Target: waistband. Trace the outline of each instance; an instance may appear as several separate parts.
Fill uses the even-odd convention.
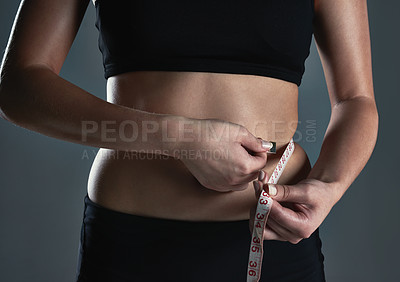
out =
[[[112,210],[101,206],[95,203],[86,195],[84,199],[85,206],[81,239],[86,238],[86,248],[92,247],[103,240],[113,241],[126,246],[139,242],[142,244],[152,244],[161,241],[167,244],[176,244],[180,245],[185,244],[188,248],[192,248],[194,244],[225,247],[241,245],[242,251],[242,255],[245,259],[244,268],[247,266],[248,252],[250,245],[251,235],[249,225],[249,220],[227,221],[192,221],[160,218],[129,214]],[[297,244],[292,244],[286,241],[268,240],[264,241],[264,250],[268,250],[268,255],[263,259],[269,263],[292,262],[315,258],[316,253],[323,259],[322,253],[320,255],[321,245],[321,241],[319,237],[319,228],[317,228],[309,238],[304,239]]]

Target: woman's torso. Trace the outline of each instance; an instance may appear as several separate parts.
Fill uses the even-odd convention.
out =
[[[269,174],[273,171],[286,145],[295,132],[297,125],[298,88],[296,84],[263,76],[200,72],[141,71],[125,73],[109,78],[107,84],[107,101],[148,112],[162,113],[203,119],[215,118],[244,125],[254,136],[277,142],[277,155],[268,154],[268,160],[264,169]],[[222,193],[205,188],[192,175],[180,160],[171,158],[137,154],[126,154],[122,151],[117,152],[107,149],[100,149],[91,169],[88,185],[88,193],[91,200],[105,207],[126,213],[165,218],[192,220],[237,220],[249,218],[249,211],[256,201],[252,183],[248,183],[248,189],[242,191]],[[297,143],[294,153],[279,181],[288,184],[294,183],[306,177],[310,169],[309,159],[303,149]]]

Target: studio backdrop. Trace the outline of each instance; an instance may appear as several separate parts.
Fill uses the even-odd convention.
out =
[[[84,198],[90,166],[98,149],[61,141],[26,130],[1,119],[0,128],[0,281],[15,282],[25,281],[34,282],[65,282],[74,280],[76,267]],[[380,126],[377,144],[369,163],[322,224],[320,230],[325,258],[325,269],[328,282],[352,282],[399,281],[400,273],[400,191],[398,165],[400,155],[397,148],[399,140],[400,86],[400,16],[400,2],[395,0],[368,0],[372,50],[375,93],[380,117]],[[329,118],[330,106],[322,68],[314,42],[306,64],[306,71],[299,93],[299,126],[294,138],[307,152],[312,163],[316,162]],[[97,45],[97,31],[94,25],[95,18],[94,7],[90,4],[74,44],[61,71],[61,76],[100,98],[105,99],[105,81],[103,74],[102,58]],[[3,55],[19,3],[17,0],[0,1],[0,48]]]

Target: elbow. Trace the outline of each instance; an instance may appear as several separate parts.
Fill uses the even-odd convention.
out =
[[[4,81],[4,79],[1,79],[0,82],[0,115],[3,119],[8,120],[10,120],[10,118],[9,118],[11,106],[12,104],[9,97],[10,96],[7,92],[6,87]]]
[[[34,90],[39,81],[34,74],[38,72],[38,68],[35,66],[30,67],[23,67],[3,68],[0,74],[0,116],[4,119],[18,125],[23,126],[31,117],[33,107],[36,99],[33,93]]]
[[[25,99],[21,96],[21,92],[19,89],[21,85],[21,81],[17,79],[18,75],[17,76],[13,76],[9,75],[2,75],[0,82],[0,116],[4,119],[8,121],[12,122],[19,125],[23,110],[21,106],[21,101]]]
[[[368,98],[370,99],[366,99],[366,103],[365,107],[368,109],[368,113],[370,120],[371,127],[376,135],[377,135],[379,126],[379,114],[377,106],[374,98]]]
[[[365,119],[368,123],[370,139],[374,141],[374,147],[377,141],[379,126],[379,114],[375,99],[371,98],[369,99],[365,99],[364,104],[362,104],[362,107],[366,109],[366,111],[364,115]]]
[[[373,140],[375,145],[378,137],[379,121],[379,114],[375,99],[371,98],[366,98],[368,99],[364,99],[362,104],[361,105],[366,111],[364,115],[369,124],[370,138]]]
[[[10,93],[9,88],[11,88],[6,85],[5,79],[2,78],[0,81],[0,116],[4,119],[9,121],[13,120],[17,111],[16,106],[14,101],[12,101],[12,93]]]
[[[336,103],[332,109],[333,116],[334,114],[333,120],[341,120],[346,124],[350,122],[354,125],[347,128],[358,131],[356,130],[362,129],[363,135],[371,142],[376,143],[378,137],[379,119],[379,114],[376,102],[373,96],[368,97],[363,95],[359,95],[350,99],[346,99]]]

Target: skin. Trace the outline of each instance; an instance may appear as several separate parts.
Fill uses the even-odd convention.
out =
[[[315,22],[315,37],[323,66],[328,87],[331,104],[331,118],[323,142],[319,158],[306,179],[295,185],[275,185],[276,191],[265,184],[265,180],[254,183],[257,194],[260,186],[275,199],[265,231],[265,238],[292,242],[297,243],[304,238],[308,238],[324,220],[332,208],[342,196],[364,167],[369,158],[376,143],[378,124],[378,115],[373,91],[370,42],[366,1],[348,1],[344,0],[336,1],[318,0],[315,7],[317,18]],[[284,203],[287,207],[279,203]]]
[[[74,0],[26,0],[20,9],[2,65],[0,88],[0,109],[3,117],[21,126],[55,138],[101,148],[93,164],[88,183],[89,197],[95,202],[111,209],[133,214],[188,220],[236,220],[249,218],[249,212],[256,202],[251,182],[256,179],[260,170],[271,173],[286,145],[296,130],[298,89],[296,84],[262,76],[195,72],[129,72],[112,77],[107,80],[107,101],[102,100],[63,79],[58,75],[84,15],[88,1]],[[375,145],[378,123],[378,116],[373,94],[366,1],[337,1],[317,0],[316,4],[315,36],[326,76],[332,108],[331,118],[316,165],[311,169],[306,153],[298,145],[280,180],[264,238],[296,243],[310,235],[321,223],[365,165]],[[225,159],[188,157],[187,152],[225,152],[230,152]],[[267,156],[267,149],[262,147],[261,139],[277,141],[278,154]],[[83,126],[83,120],[100,127],[95,131]],[[137,126],[137,132],[123,124],[132,120]],[[103,121],[109,121],[110,131],[106,132],[101,126]],[[136,141],[127,141],[125,137],[137,133]],[[265,178],[257,184],[269,191]],[[175,141],[167,143],[164,133]],[[127,159],[126,152],[134,153]]]

